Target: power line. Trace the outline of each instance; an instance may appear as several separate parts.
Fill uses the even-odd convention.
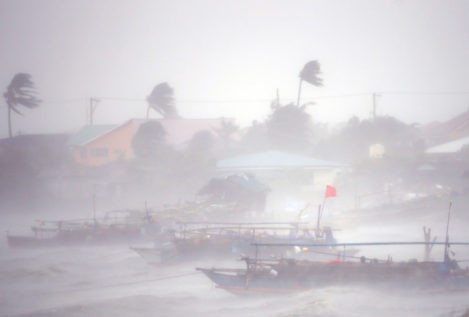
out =
[[[44,100],[41,102],[49,104],[54,103],[70,103],[81,102],[85,102],[89,99],[87,98],[69,98],[71,99],[54,100],[55,99],[49,100]]]
[[[419,95],[423,96],[428,95],[451,95],[458,96],[456,95],[464,96],[469,95],[469,91],[443,91],[439,92],[417,91],[379,91],[375,92],[355,93],[317,96],[305,99],[305,101],[311,101],[324,99],[347,98],[354,97],[371,96],[374,94],[379,94],[380,96],[391,95],[412,95],[416,96]],[[177,102],[182,103],[247,103],[270,102],[276,99],[274,98],[236,99],[177,99]],[[114,97],[97,97],[101,100],[106,101],[138,102],[146,102],[146,99],[142,98]],[[89,98],[73,98],[75,99],[53,100],[45,100],[46,103],[59,103],[82,102],[86,102]],[[281,98],[282,101],[295,101],[296,97],[289,97],[287,98]]]
[[[380,92],[380,94],[391,95],[469,95],[469,92],[465,91],[442,91],[438,92],[412,91],[383,91],[385,92]]]

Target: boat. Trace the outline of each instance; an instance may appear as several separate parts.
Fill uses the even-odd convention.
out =
[[[296,247],[286,248],[271,248],[253,247],[252,243],[256,242],[269,243],[329,243],[334,241],[332,229],[325,227],[320,230],[311,227],[305,222],[179,222],[179,228],[172,233],[160,238],[155,241],[156,245],[151,247],[132,247],[131,249],[136,252],[151,264],[155,264],[208,258],[215,259],[239,258],[241,256],[251,256],[264,254],[271,257],[279,257],[293,254],[298,252]],[[327,251],[332,250],[328,246]]]
[[[60,246],[117,243],[127,243],[144,239],[150,237],[152,233],[160,230],[159,224],[154,219],[143,212],[132,210],[119,210],[107,212],[105,216],[101,218],[94,218],[54,221],[37,220],[35,224],[31,227],[32,235],[14,235],[7,233],[7,242],[10,247],[37,247]]]
[[[298,260],[289,258],[277,259],[243,258],[247,267],[243,269],[219,268],[196,268],[202,272],[219,287],[235,294],[255,293],[275,293],[296,292],[316,288],[335,286],[349,286],[396,287],[400,290],[420,289],[431,290],[443,289],[460,290],[469,290],[469,270],[460,268],[457,261],[450,258],[448,249],[450,245],[463,245],[468,246],[469,242],[366,242],[364,243],[307,244],[296,244],[300,247],[314,248],[319,247],[349,247],[399,245],[445,245],[445,255],[443,261],[421,261],[412,260],[405,262],[393,262],[391,258],[384,260],[370,259],[365,257],[343,256],[333,260],[325,261]],[[255,247],[268,246],[291,246],[295,244],[270,244],[255,243]]]

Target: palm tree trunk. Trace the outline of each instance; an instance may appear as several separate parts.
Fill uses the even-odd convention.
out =
[[[300,77],[298,92],[297,103],[298,108],[300,104],[301,91],[302,85],[302,80]]]
[[[9,134],[9,138],[12,138],[12,134],[11,121],[11,108],[9,104],[8,105],[8,126]]]
[[[146,116],[147,121],[149,118],[149,116],[150,106],[147,107]]]

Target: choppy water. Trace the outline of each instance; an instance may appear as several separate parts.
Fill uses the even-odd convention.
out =
[[[103,246],[43,249],[39,250],[7,249],[4,245],[0,250],[0,316],[111,316],[115,317],[136,316],[274,316],[283,317],[316,316],[461,316],[469,307],[469,293],[415,293],[383,292],[360,288],[327,288],[289,295],[261,297],[239,297],[216,288],[205,276],[195,271],[195,266],[232,266],[236,264],[231,262],[215,263],[209,260],[164,267],[156,267],[148,264],[125,245],[107,247]],[[422,239],[420,221],[415,224],[349,227],[337,233],[339,240],[364,241],[368,239],[383,240]],[[455,224],[459,237],[463,239],[467,237],[463,224]],[[373,249],[374,256],[381,257],[393,251]],[[405,258],[415,255],[415,250],[407,250],[399,253]],[[467,250],[463,250],[459,255],[468,258]],[[433,256],[439,256],[436,249]]]

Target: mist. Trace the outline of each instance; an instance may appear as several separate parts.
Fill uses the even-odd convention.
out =
[[[266,316],[468,316],[469,196],[469,96],[468,57],[469,3],[465,1],[290,1],[103,1],[0,1],[0,85],[2,92],[0,131],[0,242],[0,316],[10,316]]]

